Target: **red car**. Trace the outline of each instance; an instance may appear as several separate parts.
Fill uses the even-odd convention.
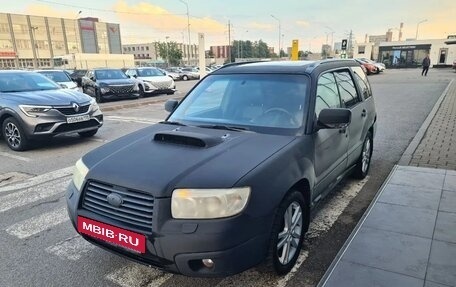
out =
[[[361,66],[365,68],[367,75],[373,74],[377,74],[379,73],[379,69],[374,65],[370,63],[364,61],[360,59],[355,59]]]

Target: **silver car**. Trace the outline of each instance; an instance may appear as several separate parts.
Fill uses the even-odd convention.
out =
[[[0,121],[1,133],[10,149],[17,151],[22,151],[31,147],[34,140],[43,139],[48,139],[56,135],[73,133],[77,133],[82,137],[90,137],[96,134],[103,123],[103,115],[94,99],[76,90],[64,89],[43,75],[34,72],[20,71],[0,71]]]

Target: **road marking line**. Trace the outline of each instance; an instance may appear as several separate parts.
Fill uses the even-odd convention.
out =
[[[160,286],[173,276],[172,274],[163,272],[153,268],[133,263],[119,269],[107,275],[106,278],[112,282],[117,284],[123,287],[134,287],[145,286],[156,287]]]
[[[0,193],[27,188],[41,184],[47,182],[60,178],[71,175],[73,172],[73,168],[72,166],[70,167],[64,168],[33,177],[24,181],[23,182],[11,185],[3,186],[5,187],[0,187]]]
[[[95,246],[91,244],[79,235],[75,236],[67,239],[45,249],[49,253],[53,254],[63,259],[75,261],[81,258],[87,253],[93,250]]]
[[[162,120],[158,119],[154,119],[144,118],[132,117],[114,116],[105,116],[104,118],[105,120],[109,120],[125,122],[131,122],[149,124],[153,124],[158,122]]]
[[[50,212],[44,213],[39,215],[20,222],[14,224],[7,228],[6,232],[17,237],[21,239],[27,238],[31,236],[44,231],[52,227],[69,220],[69,218],[65,207],[56,209]]]
[[[69,183],[69,178],[62,178],[64,179],[59,179],[26,189],[0,197],[0,213],[38,201],[45,198],[64,193]]]
[[[16,155],[11,154],[6,152],[0,152],[0,156],[8,157],[14,159],[23,161],[28,162],[32,161],[32,159]]]
[[[306,234],[305,240],[307,246],[312,245],[307,240],[320,236],[330,230],[330,229],[351,201],[356,196],[366,183],[369,177],[366,177],[363,181],[352,180],[348,180],[340,191],[335,190],[333,195],[315,215],[309,226],[309,230]],[[226,278],[217,284],[216,287],[240,286],[244,282],[255,282],[247,286],[259,286],[257,287],[269,286],[284,287],[290,279],[292,279],[299,268],[306,260],[308,257],[308,250],[301,250],[301,251],[296,264],[289,274],[281,278],[278,278],[274,275],[270,275],[256,271],[254,268],[234,276]]]

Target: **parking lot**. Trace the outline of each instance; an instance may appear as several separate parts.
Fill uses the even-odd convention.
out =
[[[253,269],[232,277],[221,279],[196,279],[162,272],[152,268],[136,264],[90,245],[77,235],[70,224],[65,209],[65,190],[70,178],[72,167],[76,160],[89,151],[103,144],[164,119],[167,114],[164,110],[164,101],[169,98],[181,98],[197,81],[177,82],[178,93],[171,96],[156,96],[151,98],[105,103],[101,105],[105,117],[104,125],[96,136],[88,140],[73,136],[58,137],[51,142],[43,143],[30,151],[18,153],[11,150],[0,140],[0,245],[2,250],[0,270],[0,286],[72,286],[76,284],[82,286],[193,286],[197,284],[202,286],[315,286],[318,282],[371,201],[393,166],[398,161],[439,97],[455,74],[449,70],[431,70],[427,78],[421,77],[419,69],[404,70],[388,70],[381,74],[369,76],[373,90],[378,116],[378,130],[374,143],[374,153],[370,174],[363,182],[346,180],[317,208],[296,269],[283,278],[266,276]]]

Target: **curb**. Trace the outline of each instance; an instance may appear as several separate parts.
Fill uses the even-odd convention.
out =
[[[401,157],[397,164],[397,165],[408,166],[412,159],[414,153],[420,143],[425,135],[428,128],[438,111],[443,101],[447,94],[450,87],[453,83],[455,79],[452,79],[447,86],[435,104],[433,108],[419,129],[417,133],[408,146]]]
[[[174,99],[179,100],[183,98],[185,96],[177,96],[175,97],[163,98],[157,99],[139,100],[132,100],[136,102],[130,102],[123,104],[117,104],[105,106],[100,106],[100,108],[103,112],[114,111],[129,108],[140,107],[145,105],[154,104],[158,103],[165,102],[169,99]]]

